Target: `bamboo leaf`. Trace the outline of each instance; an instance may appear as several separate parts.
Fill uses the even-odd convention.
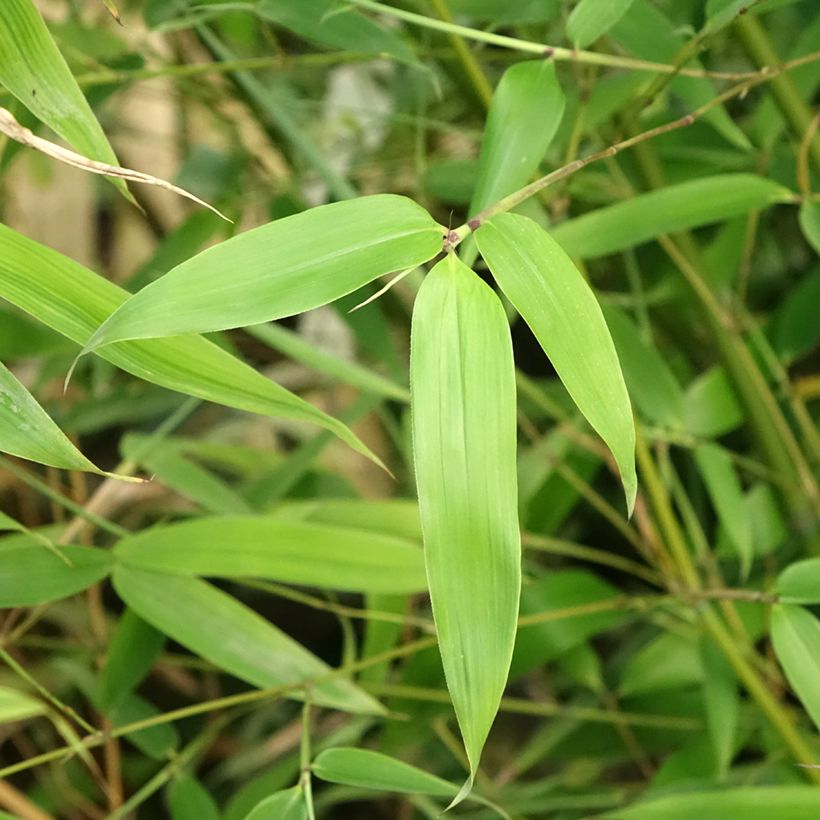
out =
[[[738,216],[753,210],[762,210],[774,204],[792,201],[793,195],[789,190],[766,178],[748,174],[723,174],[677,183],[591,212],[563,223],[551,230],[552,236],[570,256],[587,259],[618,252],[653,239],[663,234],[679,232]]]
[[[0,686],[0,726],[8,723],[46,714],[47,710],[43,702],[26,693],[10,687]]]
[[[751,522],[746,512],[746,504],[742,487],[729,457],[724,449],[715,444],[707,443],[695,447],[694,456],[708,493],[719,520],[739,557],[741,566],[741,575],[744,580],[748,577],[753,559],[753,548]]]
[[[232,355],[201,337],[188,336],[164,340],[152,340],[112,345],[99,353],[101,357],[138,377],[170,389],[246,411],[270,416],[294,419],[318,425],[332,432],[358,452],[379,463],[378,459],[346,426],[265,377]],[[72,260],[0,224],[0,296],[80,345],[86,344],[97,328],[128,296],[127,292]]]
[[[781,786],[745,786],[721,790],[691,791],[652,798],[601,816],[607,820],[691,820],[696,817],[702,820],[719,820],[723,818],[742,818],[746,820],[770,820],[774,817],[791,820],[813,820],[817,811],[817,787],[805,785],[785,785]]]
[[[401,594],[426,590],[422,552],[416,545],[406,540],[356,529],[302,522],[288,521],[272,517],[225,516],[204,518],[149,530],[121,540],[114,551],[120,561],[135,568],[181,574],[214,577],[259,577],[284,582],[333,589]]]
[[[77,470],[105,475],[110,475],[97,467],[79,452],[36,400],[4,365],[0,362],[0,451],[42,464],[69,470]]]
[[[594,294],[570,259],[553,238],[531,220],[519,215],[499,214],[477,230],[476,237],[479,249],[502,289],[532,330],[579,409],[611,450],[621,475],[630,515],[638,489],[634,461],[635,435],[630,402],[613,342]]]
[[[350,712],[376,714],[382,711],[381,706],[352,683],[341,677],[327,678],[330,668],[277,628],[250,609],[227,594],[199,579],[146,571],[120,565],[114,569],[113,579],[116,592],[135,613],[171,638],[230,674],[260,688],[294,685],[287,696],[300,697],[304,688],[310,688],[311,701],[317,704]]]
[[[211,795],[198,780],[189,774],[181,774],[174,779],[168,790],[168,801],[171,812],[171,820],[220,820],[220,814],[217,804]]]
[[[291,788],[277,792],[261,801],[245,816],[245,820],[304,820],[308,819],[304,793],[301,786],[296,786]]]
[[[518,62],[505,71],[493,95],[483,139],[475,188],[469,209],[471,215],[524,186],[537,169],[561,122],[565,105],[564,95],[558,82],[554,62],[547,60]]]
[[[820,679],[820,621],[808,611],[802,607],[789,604],[778,604],[772,607],[771,620],[771,637],[776,656],[791,686],[817,727],[820,728],[820,689],[817,684]]]
[[[4,0],[0,5],[0,83],[40,120],[87,158],[113,166],[119,165],[116,155],[32,0]],[[124,183],[118,179],[113,182],[128,199],[133,200]]]
[[[782,571],[777,580],[775,591],[783,603],[794,604],[820,604],[820,558],[812,558],[792,563]]]
[[[377,195],[325,205],[278,220],[234,237],[187,260],[128,300],[98,329],[83,350],[87,352],[115,341],[203,332],[261,323],[296,314],[332,302],[390,271],[414,267],[434,257],[440,250],[444,231],[423,208],[407,198],[393,195]]]
[[[805,201],[800,207],[799,212],[799,223],[803,233],[808,243],[817,254],[820,254],[820,202]]]
[[[29,546],[2,548],[0,552],[0,608],[33,606],[67,597],[82,591],[105,578],[110,572],[113,562],[109,552],[96,549],[70,546],[61,548],[61,555],[57,555],[32,542]]]
[[[627,11],[634,0],[580,0],[571,12],[567,22],[567,34],[577,48],[585,48],[594,42],[616,24]]]
[[[494,719],[507,678],[515,638],[520,588],[520,544],[517,515],[515,387],[511,340],[502,305],[493,292],[451,253],[424,279],[414,307],[411,337],[411,384],[414,450],[428,580],[443,666],[472,772],[456,802],[469,792],[482,749]]]
[[[316,776],[328,782],[382,791],[409,794],[421,794],[452,799],[458,791],[457,786],[406,763],[375,751],[353,748],[333,748],[320,752],[310,767]]]
[[[717,766],[717,773],[722,778],[726,778],[735,750],[735,738],[738,720],[739,703],[738,688],[734,672],[723,654],[714,642],[707,636],[702,636],[700,644],[700,651],[703,670],[703,695],[708,727]]]

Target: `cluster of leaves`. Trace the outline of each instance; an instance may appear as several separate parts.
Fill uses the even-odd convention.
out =
[[[434,818],[446,806],[475,817],[815,817],[820,783],[820,620],[820,449],[812,359],[820,342],[820,203],[811,188],[820,168],[820,137],[809,103],[820,87],[820,22],[807,0],[649,2],[448,0],[382,4],[365,0],[103,3],[47,26],[33,0],[5,0],[0,6],[1,170],[26,162],[32,148],[113,179],[98,198],[109,214],[142,204],[157,237],[147,262],[128,271],[124,287],[5,224],[0,230],[0,377],[0,439],[9,503],[0,520],[0,604],[7,608],[0,636],[0,711],[5,752],[0,804],[22,817],[333,818],[359,811]],[[179,112],[208,118],[231,147],[220,151],[192,143],[178,180],[240,222],[258,197],[272,221],[239,231],[204,211],[167,226],[125,179],[172,185],[122,168],[100,123],[134,82],[159,75],[179,84]],[[218,112],[227,103],[288,170],[274,191],[241,129]],[[297,364],[314,401],[261,372],[264,363]],[[178,62],[146,66],[147,42],[159,34],[174,46]],[[327,348],[289,319],[306,313],[334,329]],[[33,134],[45,126],[72,151]]]

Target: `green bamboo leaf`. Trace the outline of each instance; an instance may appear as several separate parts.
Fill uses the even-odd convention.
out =
[[[258,15],[290,30],[307,40],[335,48],[379,55],[388,55],[402,62],[420,65],[411,48],[395,33],[357,10],[333,0],[299,0],[298,4],[290,0],[259,0],[254,9]]]
[[[170,389],[253,413],[298,420],[318,425],[332,432],[358,452],[379,463],[378,458],[343,424],[268,379],[235,357],[203,338],[190,336],[163,340],[151,340],[113,345],[98,353],[101,357],[138,377]],[[100,324],[128,298],[127,292],[72,260],[5,227],[0,224],[0,296],[80,345],[85,344]]]
[[[352,748],[333,748],[320,752],[310,767],[316,776],[328,782],[382,791],[409,794],[420,794],[451,799],[459,792],[456,785],[399,760],[371,750]]]
[[[304,793],[301,785],[274,793],[259,803],[245,816],[245,820],[307,820],[308,816]]]
[[[567,22],[567,33],[576,48],[585,48],[594,42],[616,24],[626,13],[634,0],[580,0],[571,12]]]
[[[479,228],[476,234],[479,249],[500,286],[532,330],[579,409],[611,450],[621,475],[630,515],[638,489],[634,460],[635,436],[631,406],[615,348],[597,301],[591,289],[557,242],[534,222],[525,217],[512,214],[499,214]]]
[[[771,620],[771,637],[776,656],[792,688],[817,727],[820,728],[820,688],[817,683],[820,678],[820,621],[808,611],[802,607],[789,604],[777,604],[772,607]]]
[[[110,475],[97,467],[79,452],[36,400],[5,366],[0,362],[0,451],[42,464],[63,469],[90,472],[105,475]]]
[[[116,166],[120,164],[101,127],[49,32],[40,14],[32,0],[4,0],[0,4],[0,83],[39,119],[69,143],[79,153],[90,159]],[[119,180],[112,181],[128,199],[133,200],[124,183]]]
[[[340,677],[327,678],[332,669],[256,613],[227,594],[200,579],[146,571],[120,565],[113,572],[114,586],[119,596],[140,617],[171,638],[230,674],[260,688],[294,685],[288,696],[301,697],[301,688],[309,687],[311,700],[316,704],[356,713],[378,714],[383,710],[378,703],[348,680]]]
[[[127,300],[95,333],[84,349],[84,353],[115,341],[203,332],[255,324],[292,315],[332,302],[388,272],[414,267],[434,257],[440,251],[444,231],[421,206],[404,197],[384,194],[365,197],[325,205],[275,221],[232,238],[189,259]]]
[[[180,574],[214,577],[260,577],[283,582],[341,590],[377,592],[398,594],[425,591],[426,585],[422,551],[414,544],[406,540],[356,529],[285,520],[273,517],[225,516],[204,518],[148,530],[120,541],[114,551],[121,562],[136,568]]]
[[[168,801],[171,814],[171,820],[220,820],[220,814],[217,804],[211,795],[198,780],[189,774],[181,774],[174,779],[168,789]]]
[[[703,696],[708,728],[716,762],[718,775],[722,778],[726,777],[735,751],[735,738],[738,720],[739,702],[738,689],[735,673],[720,648],[707,636],[702,636],[700,644],[700,651],[703,674]]]
[[[524,186],[536,171],[561,122],[565,105],[564,95],[558,82],[554,62],[547,60],[518,62],[505,71],[493,95],[483,139],[475,188],[469,209],[471,215]]]
[[[762,210],[774,204],[792,201],[794,196],[788,189],[766,178],[749,174],[723,174],[677,183],[591,212],[563,223],[551,230],[552,236],[570,256],[587,259],[618,252],[651,240],[663,234],[679,232],[738,216],[753,210]]]
[[[803,233],[807,241],[816,253],[820,255],[820,202],[805,201],[800,207],[799,212],[799,223]]]
[[[716,444],[706,443],[696,447],[693,454],[719,521],[727,534],[740,560],[742,579],[748,578],[754,556],[751,523],[746,511],[746,504],[742,487],[727,452]]]
[[[47,710],[45,704],[39,700],[26,693],[10,687],[0,686],[0,726],[8,723],[46,714]]]
[[[771,820],[777,818],[784,820],[813,820],[817,817],[818,795],[816,787],[799,785],[780,786],[745,786],[721,790],[691,791],[648,799],[622,809],[602,815],[607,820],[693,820],[720,820],[724,818],[736,818],[746,820]]]
[[[775,591],[783,603],[794,604],[820,604],[820,558],[812,558],[792,563],[781,572],[777,580]]]
[[[105,578],[110,572],[113,562],[111,555],[106,551],[96,549],[70,546],[61,548],[60,556],[33,542],[30,546],[11,547],[0,550],[0,608],[32,606],[64,598],[82,591]]]
[[[456,801],[467,795],[506,683],[515,638],[520,589],[520,544],[517,514],[515,383],[510,332],[502,306],[495,293],[451,253],[429,273],[419,291],[413,313],[411,340],[411,381],[413,440],[428,580],[443,666],[472,772]]]

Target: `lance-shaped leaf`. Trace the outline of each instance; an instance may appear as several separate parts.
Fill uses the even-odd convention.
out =
[[[8,453],[28,460],[58,468],[97,473],[103,475],[110,475],[97,467],[79,452],[36,400],[6,367],[0,362],[0,451]]]
[[[415,462],[428,580],[443,666],[471,768],[471,776],[458,798],[469,792],[482,749],[494,719],[507,678],[515,636],[520,590],[520,543],[517,517],[516,418],[514,369],[509,327],[499,298],[471,271],[451,253],[424,279],[414,307],[411,337],[411,395]]]
[[[792,563],[782,571],[777,580],[775,591],[783,603],[798,604],[820,604],[820,558],[811,558]]]
[[[275,383],[227,352],[202,337],[188,336],[164,340],[149,340],[111,345],[100,352],[100,356],[136,376],[167,388],[249,412],[309,422],[328,429],[353,448],[379,464],[377,459],[348,427]],[[0,296],[80,345],[85,344],[97,328],[128,296],[126,291],[70,259],[0,224]]]
[[[259,803],[245,816],[244,820],[307,820],[308,816],[304,793],[301,786],[295,786],[288,789],[279,791],[267,797]]]
[[[422,553],[418,546],[406,540],[363,530],[259,516],[223,516],[206,518],[148,530],[120,541],[116,548],[117,557],[129,566],[172,573],[213,577],[259,577],[284,582],[342,590],[377,592],[398,594],[425,591],[426,585]]]
[[[251,325],[292,315],[332,302],[386,273],[416,266],[430,259],[440,251],[444,231],[423,208],[407,198],[393,195],[378,195],[325,205],[279,220],[234,237],[191,258],[133,296],[102,325],[85,347],[85,351],[119,340],[158,337],[204,332]]]
[[[3,0],[0,4],[0,82],[39,119],[86,157],[110,165],[120,165],[101,127],[49,32],[40,14],[32,0]],[[125,183],[118,180],[113,183],[130,199]]]
[[[531,220],[519,215],[499,214],[478,229],[476,236],[479,249],[503,291],[530,327],[580,411],[606,443],[615,458],[624,487],[630,515],[638,489],[634,460],[635,436],[632,410],[615,348],[598,303],[591,289],[567,255],[552,237]]]
[[[820,689],[817,684],[820,679],[820,621],[805,608],[789,604],[777,604],[772,608],[771,621],[771,636],[776,656],[791,686],[815,724],[820,730]]]
[[[618,252],[653,239],[663,234],[683,231],[745,214],[753,210],[762,210],[774,204],[791,201],[794,195],[786,188],[766,178],[749,174],[723,174],[674,184],[591,212],[563,223],[551,230],[552,236],[571,257],[591,258]]]
[[[554,62],[547,60],[518,62],[505,71],[494,93],[483,138],[475,189],[468,212],[473,215],[494,202],[524,186],[536,170],[554,136],[563,116],[565,99],[557,79]]]
[[[374,714],[382,711],[379,704],[350,681],[340,677],[326,677],[333,670],[300,645],[242,603],[200,579],[140,570],[119,565],[112,576],[117,593],[135,613],[171,638],[225,671],[259,688],[295,685],[287,696],[300,697],[300,688],[309,687],[311,700],[317,704],[352,712]]]

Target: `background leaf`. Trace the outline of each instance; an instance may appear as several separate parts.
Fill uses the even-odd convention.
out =
[[[633,0],[579,0],[572,10],[567,22],[567,34],[577,48],[585,48],[594,42],[616,24],[628,10]]]

